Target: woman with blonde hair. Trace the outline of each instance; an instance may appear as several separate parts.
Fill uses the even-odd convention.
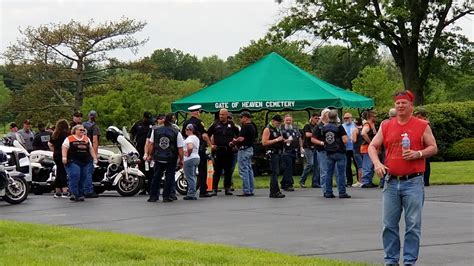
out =
[[[70,200],[73,201],[84,201],[84,183],[87,179],[87,175],[91,173],[89,170],[93,162],[97,162],[96,155],[92,146],[92,142],[86,135],[86,131],[83,125],[79,124],[72,127],[72,134],[65,139],[62,145],[62,162],[65,166],[69,179],[69,189],[71,193]]]

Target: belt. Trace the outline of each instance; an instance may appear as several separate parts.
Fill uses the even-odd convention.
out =
[[[249,148],[253,146],[242,146],[238,148],[240,149],[238,150],[244,150]]]
[[[406,175],[397,176],[388,174],[388,178],[391,180],[396,180],[405,181],[424,174],[423,172],[418,172],[420,173],[417,173]]]

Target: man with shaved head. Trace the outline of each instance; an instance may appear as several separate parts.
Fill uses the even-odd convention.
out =
[[[212,195],[217,196],[218,186],[221,174],[224,170],[224,183],[225,195],[232,195],[231,188],[232,170],[234,154],[236,150],[233,139],[239,136],[239,130],[232,121],[229,121],[228,116],[228,110],[224,108],[219,110],[219,120],[213,123],[210,127],[207,132],[212,144],[212,150],[215,155],[213,182],[213,191]]]

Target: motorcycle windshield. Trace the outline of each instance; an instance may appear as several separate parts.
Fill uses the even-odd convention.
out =
[[[120,135],[119,135],[117,139],[118,144],[119,144],[122,151],[122,153],[128,154],[133,153],[137,153],[138,155],[138,151],[136,149],[124,136]]]

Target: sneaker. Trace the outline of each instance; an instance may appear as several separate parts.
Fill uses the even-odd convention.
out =
[[[163,202],[173,202],[173,199],[168,197],[169,198],[163,198]]]
[[[271,198],[285,198],[285,195],[279,191],[275,193],[272,193],[268,196]]]
[[[362,185],[362,183],[358,182],[357,182],[351,186],[355,188],[360,188]]]
[[[236,196],[241,197],[248,197],[253,196],[253,193],[241,193],[243,194],[239,194]]]
[[[183,200],[197,200],[197,197],[190,196],[187,196],[183,197]]]
[[[69,193],[65,192],[67,193],[62,193],[61,198],[69,198]]]
[[[77,201],[84,201],[85,200],[83,196],[82,196],[78,198]]]
[[[75,199],[77,198],[73,195],[72,194],[69,198],[70,201],[79,201]]]
[[[201,198],[212,197],[212,195],[208,193],[203,193],[205,194],[200,194],[199,197]]]
[[[283,188],[284,191],[291,191],[289,192],[294,191],[295,191],[294,187],[290,186],[290,187]]]
[[[335,195],[331,193],[332,194],[324,194],[324,198],[335,198]]]
[[[56,198],[60,198],[62,196],[61,193],[55,193],[53,197]]]
[[[94,192],[91,193],[85,194],[85,198],[97,198],[100,196]]]
[[[345,193],[346,194],[341,194],[340,193],[339,198],[343,199],[344,198],[351,198],[351,196],[349,194]]]
[[[173,200],[178,200],[177,196],[173,194],[173,196],[172,194],[169,198]]]
[[[158,200],[159,199],[155,197],[151,197],[146,201],[149,202],[157,202]]]
[[[305,184],[300,182],[299,184],[301,188],[306,188]]]

